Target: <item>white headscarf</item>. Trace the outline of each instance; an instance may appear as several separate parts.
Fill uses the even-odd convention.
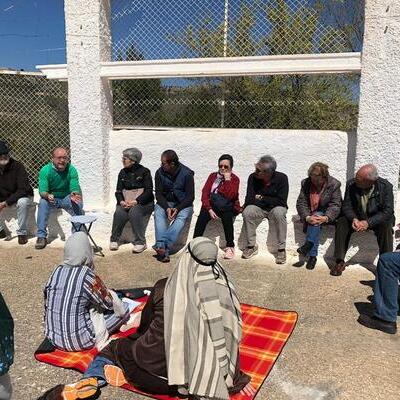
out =
[[[88,237],[86,233],[80,231],[72,234],[67,240],[65,244],[64,251],[64,258],[63,265],[72,267],[81,266],[87,266],[93,269],[93,250]]]

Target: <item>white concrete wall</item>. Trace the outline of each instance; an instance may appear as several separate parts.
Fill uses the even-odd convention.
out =
[[[343,186],[354,166],[354,146],[355,138],[352,134],[336,131],[304,131],[258,130],[182,129],[152,129],[110,131],[109,156],[111,190],[107,205],[101,207],[85,202],[85,212],[95,212],[99,219],[93,226],[93,235],[100,244],[107,247],[115,204],[114,194],[118,173],[122,166],[121,159],[122,151],[128,147],[138,147],[143,153],[142,164],[150,169],[153,176],[160,163],[160,156],[163,150],[172,148],[176,150],[182,162],[194,170],[196,189],[195,214],[189,235],[191,237],[200,207],[201,190],[209,173],[216,170],[218,157],[225,152],[232,154],[235,160],[234,171],[241,178],[240,197],[242,204],[245,196],[248,175],[254,170],[254,164],[261,155],[270,154],[277,159],[278,169],[288,175],[290,187],[288,221],[288,248],[294,256],[296,247],[304,241],[301,224],[297,222],[295,204],[299,192],[301,180],[306,176],[309,165],[316,160],[329,164],[331,174],[340,180]],[[348,251],[348,259],[355,263],[371,264],[377,255],[377,246],[372,234],[354,235],[353,247]],[[273,229],[269,230],[268,224],[265,220],[260,226],[258,232],[258,241],[264,255],[275,251],[275,235]],[[50,238],[57,236],[63,238],[69,235],[70,227],[67,213],[52,216],[50,225],[51,229]],[[332,257],[334,228],[329,226],[324,231],[320,252],[321,256]],[[220,245],[224,243],[222,229],[219,223],[213,223],[205,233],[217,239],[221,234]],[[16,224],[14,210],[9,210],[2,215],[7,217],[10,230],[15,235]],[[242,217],[238,216],[235,223],[235,240],[239,240],[242,226]],[[154,244],[154,222],[152,217],[148,230],[148,244]],[[89,188],[83,185],[85,200],[96,183],[94,178]],[[129,241],[129,225],[124,233],[124,239]],[[32,213],[31,224],[35,220]],[[400,217],[400,208],[396,214]],[[34,223],[31,231],[34,233]]]
[[[365,14],[365,33],[362,60],[362,69],[360,91],[360,102],[356,166],[368,163],[373,163],[377,165],[381,174],[388,178],[397,192],[397,187],[399,179],[400,155],[400,121],[399,117],[400,89],[400,2],[396,0],[367,0]]]

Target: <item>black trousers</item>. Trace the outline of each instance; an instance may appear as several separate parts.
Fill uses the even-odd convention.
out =
[[[352,227],[352,221],[349,221],[346,217],[342,216],[336,221],[335,242],[335,256],[336,260],[344,260],[347,251],[349,246],[351,235],[355,232]],[[377,226],[372,229],[374,233],[377,238],[379,249],[379,254],[381,254],[393,251],[393,220],[390,221]]]
[[[214,210],[221,220],[223,226],[226,242],[227,247],[234,247],[234,230],[233,226],[234,218],[234,211],[222,212],[218,212]],[[201,236],[203,236],[205,229],[208,223],[212,219],[207,209],[202,207],[199,215],[197,220],[194,232],[194,238]]]

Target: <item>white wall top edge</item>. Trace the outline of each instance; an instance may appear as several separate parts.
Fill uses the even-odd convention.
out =
[[[190,59],[129,61],[105,62],[101,64],[101,77],[114,80],[121,79],[138,79],[187,77],[260,75],[307,74],[359,73],[361,69],[361,53],[335,53],[331,54],[309,54],[224,58],[212,58]],[[36,67],[49,79],[68,80],[68,74],[67,65],[61,64],[59,65],[40,65]]]

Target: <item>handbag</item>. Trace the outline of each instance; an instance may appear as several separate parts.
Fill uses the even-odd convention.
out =
[[[213,192],[210,197],[210,201],[212,208],[216,211],[224,212],[233,211],[233,202],[221,195],[221,194]]]

